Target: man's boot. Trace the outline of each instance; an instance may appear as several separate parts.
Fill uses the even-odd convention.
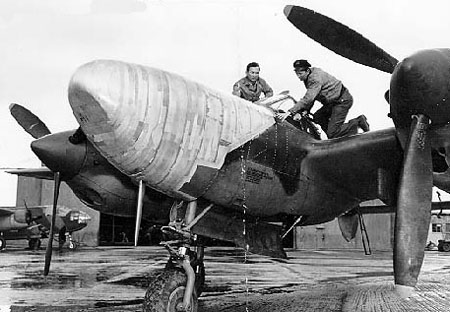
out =
[[[358,126],[364,131],[362,132],[366,132],[370,131],[370,127],[367,121],[367,119],[365,115],[361,115],[357,117],[358,121]]]

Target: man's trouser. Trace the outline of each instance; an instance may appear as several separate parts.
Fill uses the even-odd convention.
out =
[[[351,120],[347,123],[344,123],[348,114],[349,110],[352,106],[353,102],[353,98],[347,89],[343,86],[340,96],[338,99],[322,107],[313,114],[313,118],[316,123],[319,124],[329,139],[334,138],[357,134],[358,121],[356,118]]]

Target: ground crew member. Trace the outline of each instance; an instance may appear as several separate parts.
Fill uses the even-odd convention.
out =
[[[319,124],[329,139],[340,137],[357,133],[358,127],[365,132],[369,131],[369,125],[365,116],[361,115],[356,118],[352,119],[347,123],[344,123],[349,110],[353,103],[353,98],[341,81],[319,68],[314,67],[306,60],[296,60],[293,65],[296,75],[304,84],[307,90],[305,94],[288,112],[275,114],[278,120],[283,120],[292,114],[293,115],[298,112],[309,112],[317,99],[323,106],[313,114],[313,120]]]
[[[265,80],[259,77],[260,68],[259,64],[255,62],[252,62],[247,65],[246,72],[246,76],[238,81],[233,85],[233,94],[249,101],[254,102],[258,101],[260,98],[262,92],[265,97],[269,97],[273,95],[273,90]]]

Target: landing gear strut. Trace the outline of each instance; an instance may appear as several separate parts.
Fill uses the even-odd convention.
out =
[[[171,255],[164,272],[159,275],[149,284],[144,300],[144,306],[143,311],[148,312],[159,312],[166,311],[170,312],[183,311],[196,312],[198,303],[197,296],[197,289],[201,291],[203,285],[198,282],[204,281],[204,267],[202,262],[201,266],[197,265],[196,254],[195,252],[186,247],[180,247],[175,251],[172,246],[166,246]],[[198,279],[195,269],[202,267],[203,270],[198,271],[203,273],[203,275],[198,274]]]
[[[205,280],[205,269],[203,261],[204,255],[204,246],[200,245],[197,239],[197,235],[193,234],[190,229],[211,207],[206,209],[196,217],[197,202],[190,202],[185,208],[182,203],[174,205],[171,210],[171,216],[169,225],[162,227],[162,231],[172,240],[168,240],[161,243],[169,251],[170,257],[163,272],[150,282],[149,286],[145,295],[143,307],[143,312],[170,312],[183,311],[196,312],[198,303],[197,297],[202,293]],[[185,215],[180,219],[177,217],[180,213]]]

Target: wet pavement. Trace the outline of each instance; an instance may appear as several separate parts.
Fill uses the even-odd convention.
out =
[[[288,260],[283,260],[254,255],[245,256],[242,250],[225,247],[215,247],[205,249],[206,282],[205,289],[199,300],[199,311],[358,311],[450,311],[450,253],[441,253],[437,251],[427,251],[416,294],[407,300],[398,298],[393,292],[392,257],[391,252],[378,252],[366,257],[362,251],[288,251]],[[166,250],[160,247],[103,247],[93,248],[83,247],[75,251],[54,252],[49,277],[42,276],[45,250],[34,251],[24,250],[24,245],[9,243],[8,249],[0,253],[0,312],[21,311],[142,311],[142,302],[149,279],[163,270],[168,257]]]

